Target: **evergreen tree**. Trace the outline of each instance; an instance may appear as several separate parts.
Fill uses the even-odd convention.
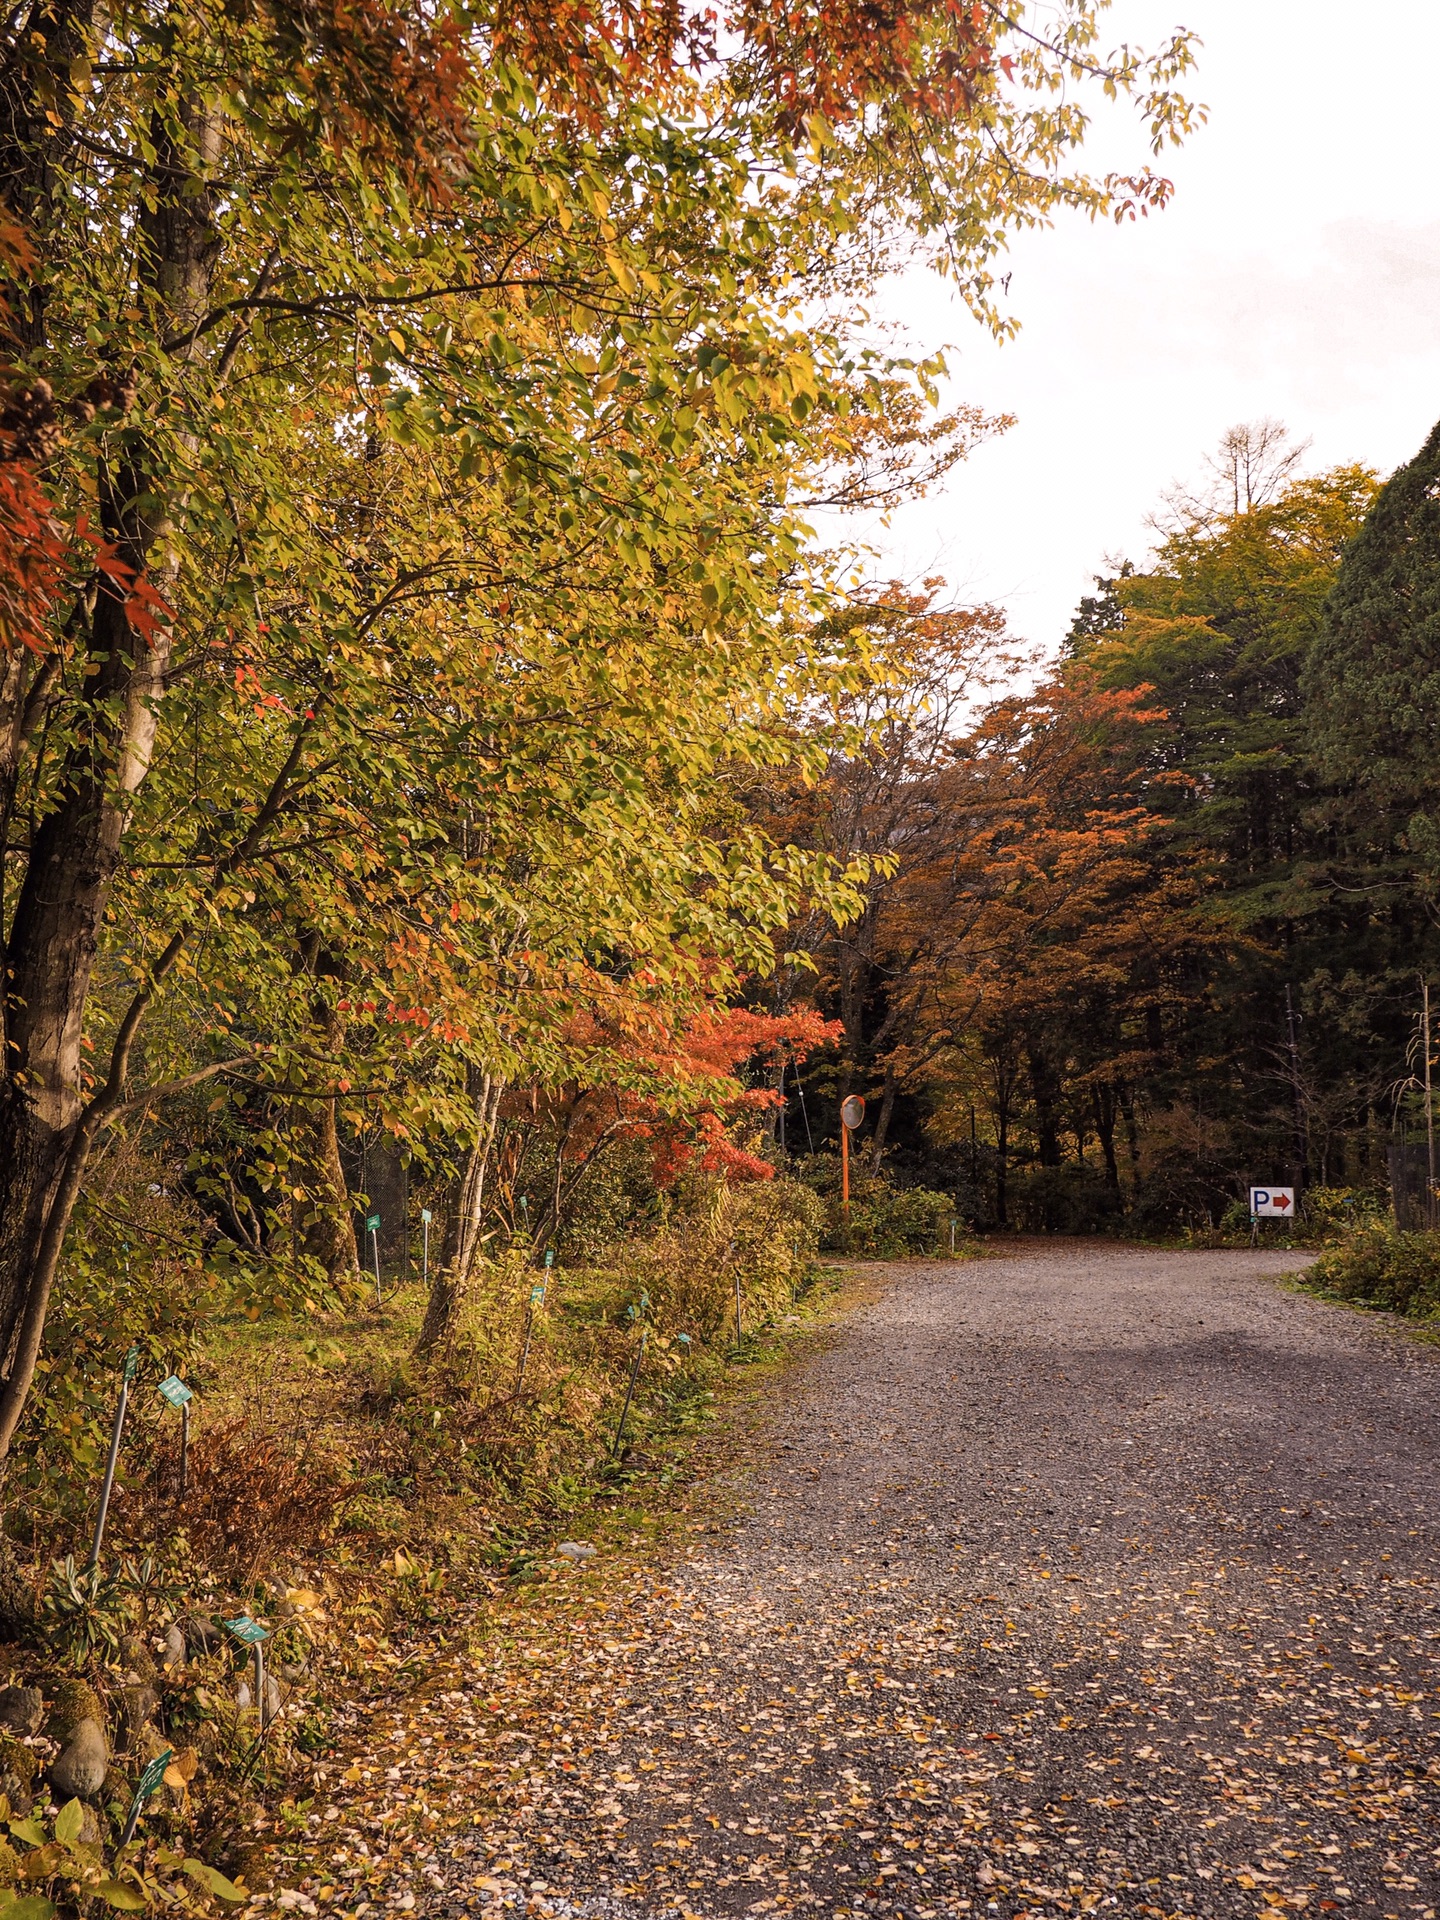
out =
[[[1338,814],[1355,860],[1402,873],[1427,896],[1440,897],[1440,790],[1434,772],[1440,738],[1440,429],[1438,424],[1418,454],[1388,481],[1346,553],[1305,667],[1305,700],[1312,758],[1322,777],[1348,790]]]

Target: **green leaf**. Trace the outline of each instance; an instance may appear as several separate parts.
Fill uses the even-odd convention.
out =
[[[54,1828],[55,1838],[68,1847],[80,1838],[83,1827],[83,1808],[79,1799],[71,1798],[57,1815]]]
[[[144,1893],[132,1885],[112,1879],[106,1879],[97,1883],[89,1890],[113,1908],[128,1912],[140,1912],[146,1910],[148,1903]]]
[[[0,1896],[0,1920],[53,1920],[56,1909],[52,1902],[39,1894],[16,1898],[6,1890]]]
[[[35,1847],[45,1844],[46,1835],[41,1824],[33,1818],[9,1821],[9,1829],[12,1835]]]
[[[218,1898],[231,1902],[244,1902],[249,1896],[216,1869],[197,1859],[187,1858],[184,1862],[184,1871]]]

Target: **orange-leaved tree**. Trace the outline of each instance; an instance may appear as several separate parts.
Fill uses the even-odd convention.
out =
[[[808,618],[834,588],[797,509],[846,459],[847,423],[934,372],[879,359],[852,317],[885,233],[924,238],[982,312],[1004,234],[1064,203],[1118,216],[1166,196],[1157,175],[1091,179],[1073,164],[1087,125],[1070,83],[1131,94],[1155,146],[1184,132],[1186,40],[1098,62],[1095,0],[1065,0],[1045,31],[1011,11],[904,0],[881,12],[828,1],[707,16],[661,0],[401,8],[381,0],[32,1],[0,38],[0,201],[23,235],[3,262],[11,330],[0,517],[9,625],[0,657],[0,792],[9,807],[0,888],[0,1453],[24,1408],[67,1235],[96,1143],[210,1080],[264,1083],[278,1102],[339,1100],[352,1048],[379,1038],[337,1003],[386,1004],[396,946],[450,922],[447,968],[468,1001],[448,1058],[491,1089],[516,1076],[509,995],[525,991],[524,951],[567,965],[750,948],[807,893],[803,877],[753,845],[720,849],[698,798],[736,765],[769,765],[797,747],[781,719],[839,661],[814,654]],[[310,1150],[334,1166],[324,1123]]]

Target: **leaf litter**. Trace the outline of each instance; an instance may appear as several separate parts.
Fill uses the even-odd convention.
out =
[[[699,1525],[665,1566],[612,1556],[551,1562],[545,1581],[494,1618],[453,1621],[449,1649],[391,1650],[352,1759],[322,1770],[296,1884],[253,1904],[369,1920],[396,1913],[610,1917],[761,1914],[1250,1916],[1254,1920],[1333,1912],[1433,1919],[1440,1876],[1436,1806],[1436,1373],[1432,1353],[1370,1321],[1277,1288],[1274,1256],[1048,1248],[962,1268],[900,1267],[832,1349],[780,1381],[741,1520]]]

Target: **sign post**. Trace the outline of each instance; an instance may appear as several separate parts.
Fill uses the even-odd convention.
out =
[[[269,1632],[246,1612],[224,1622],[227,1628],[241,1644],[253,1649],[255,1680],[255,1694],[259,1731],[262,1737],[266,1731],[267,1719],[263,1646]]]
[[[188,1458],[190,1435],[190,1403],[193,1397],[192,1389],[176,1375],[170,1374],[158,1384],[157,1391],[169,1406],[180,1410],[182,1429],[177,1505],[183,1505],[188,1484]]]
[[[140,1776],[120,1841],[121,1849],[129,1845],[134,1836],[138,1822],[145,1805],[160,1785],[173,1756],[172,1750],[167,1747],[147,1764]]]
[[[516,1391],[522,1390],[537,1312],[544,1304],[547,1284],[542,1281],[531,1286],[524,1330],[524,1336],[518,1371]]]
[[[381,1215],[377,1212],[366,1217],[366,1230],[371,1239],[373,1267],[376,1289],[377,1307],[382,1303],[382,1288],[378,1244],[378,1235],[381,1225]]]
[[[139,1368],[140,1358],[138,1347],[131,1346],[123,1363],[121,1388],[114,1421],[90,1555],[87,1564],[87,1571],[92,1571],[97,1566],[111,1498],[128,1405],[129,1390]]]
[[[841,1142],[842,1176],[842,1214],[844,1221],[848,1226],[850,1214],[849,1137],[851,1132],[858,1129],[864,1121],[865,1101],[858,1095],[849,1095],[841,1102],[840,1115],[842,1125]]]
[[[432,1218],[432,1211],[427,1208],[422,1208],[421,1215],[423,1242],[422,1240],[422,1283],[428,1290],[428,1265],[429,1231]]]
[[[1295,1188],[1288,1186],[1254,1186],[1249,1189],[1250,1210],[1252,1227],[1252,1244],[1258,1244],[1260,1220],[1267,1218],[1290,1219],[1295,1213]]]

